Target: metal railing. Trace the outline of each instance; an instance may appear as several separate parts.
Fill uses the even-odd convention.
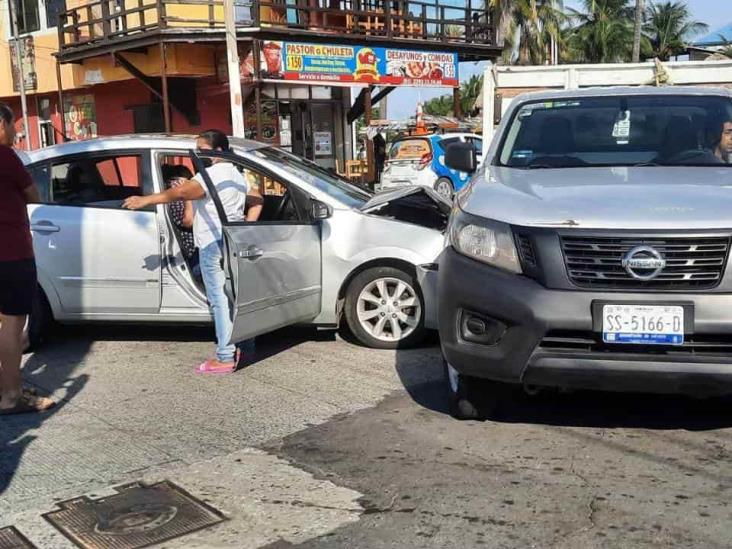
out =
[[[301,32],[321,34],[343,34],[381,37],[389,39],[410,39],[453,43],[490,45],[492,41],[492,28],[482,0],[351,0],[244,0],[236,3],[235,12],[238,27],[267,29],[271,31],[292,29]],[[58,30],[61,53],[76,47],[107,43],[124,38],[133,38],[145,33],[173,30],[189,33],[194,40],[196,32],[209,30],[224,31],[224,0],[95,0],[61,13]]]

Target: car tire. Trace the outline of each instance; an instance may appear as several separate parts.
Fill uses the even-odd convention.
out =
[[[442,177],[437,180],[434,185],[434,190],[439,194],[448,200],[452,200],[454,193],[454,187],[452,181],[448,178]]]
[[[506,389],[504,385],[500,383],[464,375],[460,373],[455,369],[443,358],[444,383],[446,387],[448,410],[452,417],[462,420],[486,420],[495,416],[505,395]]]
[[[31,314],[27,318],[26,325],[24,331],[24,354],[38,350],[44,341],[53,320],[53,316],[47,299],[43,290],[39,287],[34,298]]]
[[[424,338],[426,332],[424,298],[414,276],[398,268],[382,266],[368,269],[357,275],[349,284],[345,298],[345,318],[349,330],[360,343],[368,347],[380,349],[394,349],[414,346]]]

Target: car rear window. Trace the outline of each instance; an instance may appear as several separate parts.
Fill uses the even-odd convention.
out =
[[[431,153],[431,144],[427,139],[417,138],[415,139],[405,139],[396,141],[393,143],[389,152],[389,160],[406,160],[421,159],[422,157]]]

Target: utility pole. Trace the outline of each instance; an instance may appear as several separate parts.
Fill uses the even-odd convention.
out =
[[[644,0],[636,0],[635,17],[634,38],[633,45],[632,62],[636,63],[640,62],[640,52],[641,34],[643,21],[644,5]]]
[[[234,0],[224,0],[224,12],[228,68],[228,73],[230,97],[230,106],[232,122],[232,132],[234,137],[244,138],[244,127],[240,67],[237,42]]]
[[[21,42],[19,37],[18,22],[18,7],[16,1],[12,0],[13,2],[12,33],[15,38],[16,52],[16,62],[18,69],[18,84],[21,100],[21,108],[22,112],[25,143],[26,150],[31,150],[31,142],[29,133],[28,114],[25,85],[24,70],[21,51]]]

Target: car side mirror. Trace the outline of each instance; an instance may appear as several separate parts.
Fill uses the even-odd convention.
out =
[[[448,168],[471,174],[477,170],[478,163],[475,149],[472,143],[453,143],[446,148],[445,163]]]
[[[320,201],[315,199],[311,199],[311,216],[313,220],[318,221],[327,219],[332,216],[332,208],[328,205]]]

